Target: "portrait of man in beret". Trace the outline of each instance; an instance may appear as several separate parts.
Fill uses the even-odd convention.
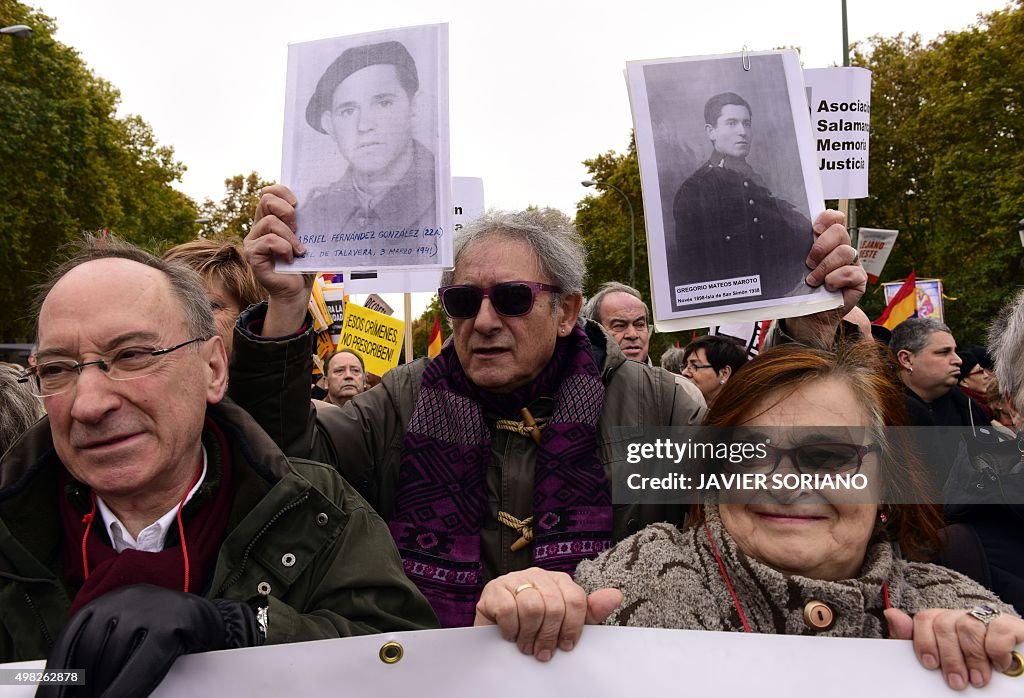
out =
[[[331,63],[320,78],[305,110],[305,122],[314,130],[331,138],[347,166],[342,177],[327,186],[314,189],[300,204],[297,213],[301,233],[324,234],[432,228],[438,225],[434,154],[414,136],[420,82],[416,64],[405,45],[397,41],[385,41],[348,48]]]

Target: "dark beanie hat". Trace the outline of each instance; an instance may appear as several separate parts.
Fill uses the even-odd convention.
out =
[[[326,133],[322,127],[321,120],[323,112],[331,109],[334,91],[347,77],[364,68],[378,64],[393,65],[396,69],[399,82],[411,97],[419,88],[417,68],[414,61],[404,45],[396,40],[348,48],[330,65],[321,77],[307,106],[305,115],[307,123],[318,132]]]
[[[974,345],[969,348],[969,351],[977,358],[977,363],[987,370],[993,370],[993,361],[986,347],[978,345]]]
[[[956,352],[962,361],[960,368],[960,381],[965,380],[970,374],[979,364],[977,357],[970,351],[963,352]]]

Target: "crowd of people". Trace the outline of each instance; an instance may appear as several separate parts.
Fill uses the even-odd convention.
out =
[[[1015,435],[1024,413],[1024,293],[1013,300],[993,327],[989,345],[958,354],[949,328],[933,319],[910,319],[895,329],[887,347],[849,321],[867,284],[840,214],[826,211],[815,221],[805,283],[842,293],[841,309],[778,321],[755,359],[727,337],[704,336],[650,361],[650,311],[637,289],[610,281],[584,304],[585,253],[569,220],[540,211],[490,212],[460,231],[438,295],[454,331],[437,357],[398,365],[369,390],[362,356],[342,348],[324,360],[325,399],[314,399],[309,277],[275,272],[274,264],[305,252],[294,230],[298,200],[285,186],[264,189],[245,244],[187,243],[158,258],[112,237],[86,239],[40,291],[35,355],[27,372],[0,366],[5,398],[0,423],[0,661],[47,658],[48,668],[85,668],[90,682],[81,695],[143,695],[156,686],[179,654],[441,626],[494,625],[523,652],[544,661],[579,644],[586,624],[912,640],[919,662],[956,689],[987,684],[993,673],[1023,670],[1024,559],[1022,466]],[[697,426],[773,436],[764,452],[739,462],[701,464],[749,475],[864,474],[871,497],[804,488],[708,491],[698,504],[613,501],[612,479],[623,431]],[[936,442],[906,449],[900,426],[946,429]],[[42,687],[39,694],[68,695],[71,687]],[[990,485],[987,499],[963,480]]]

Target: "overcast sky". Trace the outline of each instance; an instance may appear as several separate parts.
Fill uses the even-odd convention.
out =
[[[179,0],[172,2],[124,0],[28,0],[58,22],[57,39],[77,49],[90,68],[122,91],[122,113],[138,114],[151,124],[160,143],[171,146],[188,169],[179,188],[196,200],[222,197],[225,177],[255,170],[268,180],[280,178],[287,43],[424,23],[449,22],[451,42],[451,174],[484,178],[486,205],[515,210],[531,204],[556,206],[571,216],[586,191],[578,183],[588,175],[580,161],[608,150],[624,152],[632,123],[622,71],[627,60],[771,49],[784,46],[800,46],[804,67],[825,67],[842,62],[841,0],[735,0],[731,2],[528,0],[505,2],[471,0],[296,0],[286,3],[257,0]],[[1003,0],[848,0],[850,42],[876,34],[919,33],[927,39],[974,22],[978,13],[1006,7]]]

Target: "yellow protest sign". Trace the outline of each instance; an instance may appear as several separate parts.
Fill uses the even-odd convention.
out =
[[[337,348],[348,348],[358,353],[364,360],[366,371],[380,376],[397,365],[403,336],[404,325],[402,321],[352,303],[346,303],[343,328]]]

